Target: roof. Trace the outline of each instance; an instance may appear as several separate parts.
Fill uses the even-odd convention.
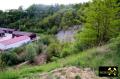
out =
[[[21,37],[17,37],[7,40],[1,41],[0,44],[7,45],[13,44],[27,39],[31,39],[27,36],[19,36]]]
[[[2,30],[0,30],[0,33],[4,33],[4,31]]]
[[[14,31],[13,34],[18,35],[25,35],[29,36],[33,34],[34,33],[28,32],[26,32]]]

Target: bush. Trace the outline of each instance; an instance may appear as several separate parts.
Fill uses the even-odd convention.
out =
[[[61,48],[60,44],[56,43],[52,43],[48,46],[47,51],[47,53],[49,58],[47,59],[51,59],[53,57],[60,57],[61,49]]]
[[[1,61],[6,62],[4,63],[10,66],[17,64],[19,61],[17,58],[17,54],[13,52],[5,52],[3,53],[2,53],[1,57]]]
[[[75,53],[74,46],[74,44],[72,43],[64,43],[62,46],[62,50],[60,54],[60,57],[66,57],[67,56]]]
[[[96,36],[96,32],[89,29],[86,29],[85,32],[81,32],[77,34],[76,34],[75,38],[76,38],[75,44],[75,48],[79,49],[78,50],[78,51],[82,51],[86,49],[90,48],[97,45],[99,43],[96,42],[97,38]],[[90,32],[91,31],[93,32]],[[91,33],[88,33],[89,32]]]
[[[34,58],[37,54],[35,47],[31,44],[30,45],[26,47],[26,55],[25,60],[33,61]]]
[[[54,35],[45,35],[40,37],[42,38],[38,41],[46,45],[48,45],[53,42],[57,41]]]
[[[25,48],[24,46],[20,47],[19,47],[12,50],[13,51],[18,54],[22,53]]]
[[[78,74],[76,77],[75,75],[75,79],[81,79],[81,78]]]
[[[1,56],[0,58],[0,71],[3,71],[6,67],[6,66],[5,62],[1,60]]]

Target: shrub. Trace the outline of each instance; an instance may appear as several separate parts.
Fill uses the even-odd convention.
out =
[[[60,57],[65,57],[71,54],[71,48],[70,50],[67,46],[66,48],[63,48],[61,54],[60,52]]]
[[[57,41],[54,35],[45,35],[40,37],[42,38],[38,41],[41,42],[46,45],[48,45],[53,42]]]
[[[25,60],[33,61],[34,58],[37,54],[35,47],[31,44],[30,45],[26,47],[26,55]]]
[[[21,47],[19,47],[12,50],[13,51],[18,54],[20,54],[22,52],[24,52],[22,51],[26,48],[23,46]]]
[[[61,49],[61,48],[60,44],[56,43],[53,43],[49,45],[47,49],[47,53],[49,58],[47,59],[51,59],[54,55],[54,57],[60,57]]]
[[[6,62],[4,63],[11,66],[17,64],[19,62],[17,58],[17,54],[13,52],[5,52],[3,53],[2,53],[1,57],[1,61]]]
[[[62,46],[62,50],[60,54],[60,57],[65,57],[69,55],[74,54],[75,50],[73,48],[73,43],[64,43]]]
[[[76,77],[75,75],[75,79],[81,79],[81,78],[78,74]]]
[[[6,67],[6,66],[5,62],[1,60],[1,55],[0,57],[0,71],[3,71]]]

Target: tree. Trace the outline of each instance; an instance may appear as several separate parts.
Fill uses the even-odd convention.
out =
[[[117,26],[118,22],[116,18],[117,18],[116,16],[118,12],[118,6],[116,5],[116,1],[114,0],[94,0],[90,3],[89,8],[86,9],[86,15],[85,13],[86,18],[86,22],[84,28],[83,26],[83,31],[77,36],[79,36],[78,40],[79,39],[81,45],[82,42],[87,44],[90,45],[101,45],[108,41],[110,39],[115,36],[119,33],[118,31],[119,27]]]
[[[31,44],[32,45],[27,46],[26,49],[26,58],[25,59],[30,61],[31,62],[32,62],[34,58],[37,54],[35,47]]]

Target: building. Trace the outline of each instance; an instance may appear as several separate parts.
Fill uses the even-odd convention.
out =
[[[24,44],[35,40],[36,38],[36,34],[35,33],[27,32],[22,32],[15,29],[4,28],[0,28],[0,50],[6,50],[11,48],[15,48],[20,46]]]
[[[5,33],[4,36],[0,36],[0,41],[2,41],[7,40],[12,38],[12,34]]]
[[[13,34],[13,37],[26,36],[30,37],[31,41],[32,40],[36,39],[36,34],[35,33],[27,32],[14,31],[12,34]]]
[[[31,41],[30,37],[26,36],[21,36],[13,38],[12,38],[8,40],[0,41],[0,50],[6,50],[11,48],[15,48],[20,46],[29,42],[31,42]]]
[[[5,36],[5,32],[1,30],[0,31],[0,37],[1,37]]]
[[[5,32],[6,33],[14,33],[12,32],[17,30],[16,29],[4,28],[0,28],[0,30]]]

